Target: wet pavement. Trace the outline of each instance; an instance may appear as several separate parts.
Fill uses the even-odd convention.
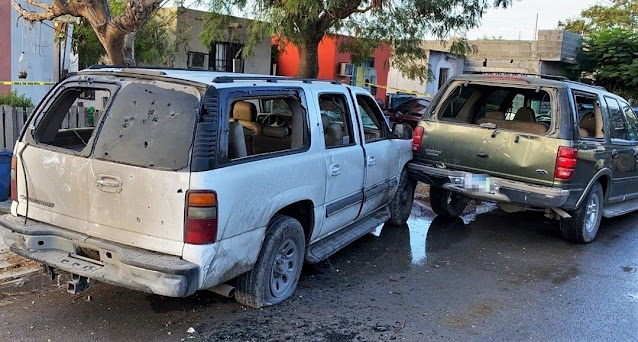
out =
[[[244,307],[231,300],[203,290],[185,299],[159,297],[102,284],[81,295],[71,295],[41,274],[33,275],[22,285],[0,286],[0,340],[66,341],[83,339],[116,341],[133,340],[181,341],[190,339],[213,341],[434,341],[438,340],[489,341],[515,340],[520,341],[638,341],[638,213],[603,221],[597,240],[588,245],[575,245],[562,241],[557,224],[534,212],[507,214],[487,204],[471,205],[462,218],[446,219],[435,217],[423,199],[416,202],[408,226],[385,226],[355,242],[319,266],[305,266],[295,297],[279,305],[259,310]]]

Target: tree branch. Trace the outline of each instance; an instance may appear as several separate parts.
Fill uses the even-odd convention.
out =
[[[65,14],[54,7],[43,4],[42,5],[46,6],[46,11],[41,13],[34,12],[24,9],[21,5],[14,1],[11,6],[19,13],[19,17],[23,18],[28,21],[32,22],[50,20],[63,15]]]
[[[52,6],[50,6],[39,1],[31,0],[25,0],[26,3],[33,6],[38,7],[45,10],[47,10]]]
[[[129,33],[136,31],[140,27],[147,22],[150,17],[159,7],[163,0],[129,0],[123,13],[112,19],[111,24],[124,32]]]

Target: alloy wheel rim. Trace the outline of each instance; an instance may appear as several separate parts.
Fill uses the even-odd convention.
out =
[[[298,259],[299,250],[293,238],[287,238],[280,246],[272,264],[270,280],[270,292],[275,297],[282,297],[292,288],[299,264]]]
[[[586,231],[590,233],[594,230],[597,221],[600,202],[598,194],[594,193],[589,200],[587,204],[585,218],[586,216],[585,227]]]

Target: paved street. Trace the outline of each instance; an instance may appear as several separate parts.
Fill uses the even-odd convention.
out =
[[[540,213],[506,214],[489,205],[471,206],[462,219],[448,220],[434,219],[425,199],[416,203],[408,227],[385,226],[377,234],[364,237],[317,267],[306,266],[294,298],[280,305],[260,310],[243,307],[232,300],[204,291],[185,299],[166,298],[99,284],[83,295],[71,295],[39,273],[25,276],[22,282],[0,285],[0,339],[39,341],[100,340],[126,341],[145,340],[178,341],[186,339],[217,341],[387,341],[468,340],[473,341],[504,340],[543,341],[595,340],[626,341],[638,339],[638,222],[638,213],[604,221],[597,240],[590,245],[575,245],[565,242],[557,232],[557,223],[546,219]]]

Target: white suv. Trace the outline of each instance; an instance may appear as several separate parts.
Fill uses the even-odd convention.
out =
[[[304,262],[317,263],[385,222],[404,224],[410,214],[415,182],[408,178],[406,164],[412,157],[410,128],[399,124],[392,133],[374,99],[365,90],[333,82],[181,70],[103,68],[83,70],[55,87],[34,112],[15,147],[12,174],[12,214],[0,217],[1,232],[13,252],[45,264],[50,272],[63,271],[74,275],[68,286],[70,293],[84,290],[95,280],[161,295],[178,297],[191,295],[200,288],[235,296],[240,303],[255,307],[276,304],[293,294]],[[80,116],[74,108],[79,105],[94,107],[94,116]]]

